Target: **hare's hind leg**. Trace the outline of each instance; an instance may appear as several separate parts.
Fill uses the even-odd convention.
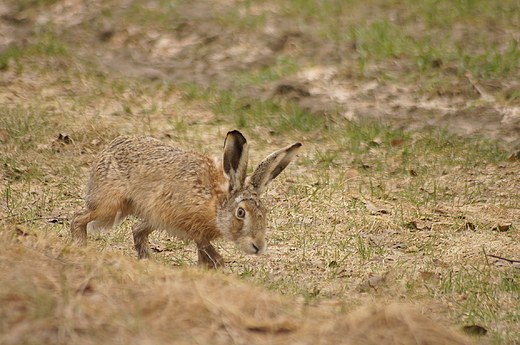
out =
[[[151,255],[151,250],[149,244],[149,234],[154,231],[154,230],[147,221],[141,221],[134,226],[132,232],[134,241],[134,245],[138,255],[138,259],[149,259]]]
[[[210,243],[202,244],[197,242],[198,260],[198,264],[202,266],[206,266],[208,268],[213,268],[215,269],[219,267],[224,267],[225,263],[223,258]]]
[[[80,245],[86,245],[87,239],[87,226],[89,222],[93,220],[92,217],[92,211],[88,209],[81,209],[75,213],[71,222],[70,229],[72,238],[74,242]]]
[[[71,234],[74,241],[81,245],[85,245],[87,241],[87,225],[91,222],[95,222],[97,228],[110,228],[117,225],[121,221],[128,215],[131,214],[131,209],[126,202],[122,202],[115,198],[106,198],[111,200],[111,203],[103,203],[90,201],[86,203],[86,207],[76,212],[71,223]]]

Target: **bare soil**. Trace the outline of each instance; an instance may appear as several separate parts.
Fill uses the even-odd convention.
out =
[[[512,102],[504,102],[503,98],[520,90],[520,83],[512,81],[479,82],[469,75],[458,76],[452,66],[444,66],[438,61],[439,72],[453,76],[451,85],[426,94],[417,85],[383,81],[375,77],[358,78],[350,73],[349,56],[355,53],[355,45],[339,47],[333,43],[318,39],[302,29],[290,17],[283,20],[276,16],[267,21],[268,25],[259,29],[251,29],[246,25],[242,28],[231,29],[219,22],[220,9],[236,5],[235,1],[220,1],[217,5],[201,1],[183,2],[176,9],[178,16],[170,19],[172,29],[166,32],[156,29],[153,24],[145,26],[122,20],[117,13],[131,5],[132,1],[89,1],[70,0],[56,2],[51,6],[39,7],[37,15],[32,8],[22,9],[12,1],[0,6],[0,51],[14,46],[23,47],[29,43],[40,26],[52,22],[63,38],[77,47],[77,54],[99,66],[101,72],[176,83],[191,82],[203,86],[214,86],[226,90],[234,90],[259,101],[275,97],[288,98],[314,114],[326,116],[328,112],[338,111],[349,120],[369,118],[404,128],[440,128],[465,136],[502,141],[511,151],[520,148],[520,106]],[[287,56],[300,58],[301,67],[292,79],[261,85],[239,86],[236,79],[237,74],[246,71],[257,71],[276,65],[277,61]],[[414,68],[397,59],[372,68],[398,77]],[[110,19],[100,19],[107,8],[112,11]],[[269,10],[258,5],[250,10],[259,12]],[[150,10],[157,10],[151,3]]]

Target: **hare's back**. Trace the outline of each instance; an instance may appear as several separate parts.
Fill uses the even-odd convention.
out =
[[[86,200],[88,205],[93,208],[114,204],[113,208],[117,208],[121,205],[126,204],[149,210],[153,204],[162,203],[172,206],[178,203],[186,203],[186,196],[190,197],[188,204],[203,204],[217,195],[222,193],[224,178],[212,159],[199,153],[171,146],[153,138],[128,136],[123,136],[115,139],[99,155],[93,165],[86,192]]]
[[[206,174],[214,174],[216,169],[215,165],[212,159],[202,154],[185,149],[172,146],[152,138],[140,136],[122,136],[113,140],[99,155],[93,165],[92,173],[92,177],[100,179],[109,178],[109,179],[126,180],[141,179],[145,177],[153,179],[163,180],[168,177],[171,178],[185,176],[198,176]]]

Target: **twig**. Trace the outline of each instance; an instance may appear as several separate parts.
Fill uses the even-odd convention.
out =
[[[54,223],[62,222],[68,220],[68,218],[60,217],[37,217],[35,218],[29,219],[18,222],[18,224],[21,224],[35,221],[40,220],[45,220],[49,222],[56,222]]]
[[[472,85],[477,91],[481,96],[484,101],[491,102],[496,101],[495,97],[486,92],[478,83],[472,76],[469,72],[464,76],[466,76]]]
[[[23,214],[21,213],[17,213],[15,214],[11,214],[4,217],[0,218],[0,220],[6,220],[10,218],[12,218]]]
[[[520,260],[515,260],[509,259],[495,255],[489,254],[487,254],[487,256],[495,258],[502,260],[507,261],[511,263],[520,263]]]

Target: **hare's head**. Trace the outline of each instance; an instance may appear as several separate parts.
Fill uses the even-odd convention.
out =
[[[266,248],[265,238],[267,209],[259,198],[273,179],[281,173],[294,157],[301,145],[297,143],[275,152],[265,158],[254,171],[250,178],[246,179],[248,160],[248,148],[246,140],[240,132],[232,131],[227,134],[222,160],[222,168],[228,183],[230,197],[225,200],[217,215],[217,225],[223,236],[234,242],[243,251],[248,254],[262,254]]]

